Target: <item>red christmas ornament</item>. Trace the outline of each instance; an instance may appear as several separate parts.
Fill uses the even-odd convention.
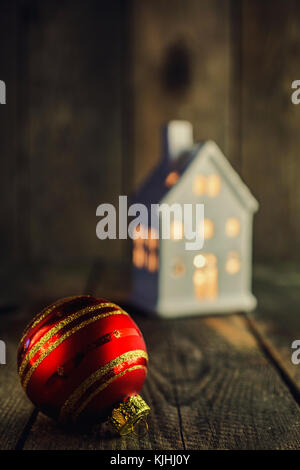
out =
[[[104,299],[85,295],[61,299],[41,311],[28,325],[21,339],[18,350],[18,370],[21,383],[30,400],[45,414],[62,421],[92,418],[102,419],[110,415],[110,421],[121,435],[132,431],[134,426],[149,413],[150,409],[138,394],[146,378],[148,357],[143,337],[138,327],[129,315],[117,305]]]

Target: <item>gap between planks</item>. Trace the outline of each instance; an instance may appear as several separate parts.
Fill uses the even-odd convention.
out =
[[[280,356],[272,345],[270,341],[260,332],[253,317],[249,314],[245,314],[245,318],[248,328],[255,338],[262,352],[268,360],[275,368],[296,402],[300,407],[300,391],[298,386],[295,380],[286,367]]]

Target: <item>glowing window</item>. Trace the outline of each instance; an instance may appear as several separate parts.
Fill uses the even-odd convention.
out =
[[[174,262],[172,269],[172,273],[174,277],[180,277],[184,275],[186,271],[186,268],[182,260],[178,259],[177,258]]]
[[[207,240],[212,238],[214,234],[214,226],[213,222],[209,219],[204,219],[204,239]]]
[[[199,299],[213,299],[217,297],[218,293],[218,271],[216,267],[210,269],[199,269],[195,270],[193,277],[194,289],[195,296]]]
[[[227,236],[232,237],[232,238],[237,236],[240,232],[240,223],[238,219],[233,217],[228,219],[227,218],[226,224],[226,228],[225,226]]]
[[[133,239],[134,248],[135,247],[143,247],[144,240],[141,238],[136,238],[138,239]]]
[[[171,223],[171,227],[170,231],[171,239],[175,241],[181,240],[183,237],[183,226],[181,222],[176,220]]]
[[[144,265],[146,257],[146,254],[142,246],[137,246],[139,247],[134,248],[133,253],[133,264],[138,268],[142,268]]]
[[[205,266],[206,262],[206,257],[201,254],[199,254],[194,257],[193,263],[196,268],[201,268]]]
[[[194,264],[196,268],[193,276],[194,292],[195,296],[199,299],[212,299],[217,297],[218,293],[218,276],[217,259],[215,255],[211,253],[207,253],[209,254],[196,255],[194,259]]]
[[[179,179],[179,174],[177,172],[173,171],[167,175],[167,176],[165,180],[165,184],[167,187],[171,187],[176,184]]]
[[[157,230],[155,228],[151,227],[148,230],[148,236],[151,240],[152,239],[158,240],[159,236]]]
[[[194,273],[193,277],[193,281],[196,286],[200,286],[204,284],[205,284],[206,279],[206,275],[204,271],[200,270],[196,270]]]
[[[154,272],[158,270],[158,257],[156,253],[154,252],[150,252],[148,256],[148,269],[150,272]]]
[[[148,245],[150,250],[154,250],[158,248],[158,239],[153,239],[149,238],[147,242],[148,242]]]
[[[215,197],[220,193],[221,187],[221,179],[219,175],[211,174],[213,175],[208,176],[207,178],[206,187],[206,191],[207,195],[211,197]]]
[[[193,184],[193,191],[195,195],[199,196],[204,194],[206,189],[206,180],[205,176],[199,174],[195,176]]]
[[[226,268],[225,266],[227,273],[228,273],[232,275],[235,274],[240,271],[241,265],[239,254],[236,252],[230,252],[228,256],[228,258],[226,262]]]
[[[208,267],[212,267],[216,266],[217,262],[217,259],[215,255],[211,253],[205,255],[206,265]]]
[[[149,250],[154,250],[158,248],[158,231],[153,228],[149,228],[148,231],[148,238],[146,242],[149,248]]]

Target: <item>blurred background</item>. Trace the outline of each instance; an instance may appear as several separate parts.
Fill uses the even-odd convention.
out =
[[[119,194],[132,194],[160,158],[160,126],[169,119],[186,119],[193,123],[196,140],[214,139],[261,204],[254,221],[255,290],[258,298],[263,285],[262,306],[270,293],[270,306],[278,305],[274,285],[292,288],[290,296],[298,309],[300,278],[297,267],[300,256],[300,157],[300,108],[291,102],[291,82],[300,78],[300,3],[295,0],[115,0],[111,1],[89,0],[1,0],[0,5],[0,79],[7,83],[7,104],[0,107],[1,274],[0,279],[1,306],[33,298],[51,298],[91,291],[107,296],[122,297],[130,287],[130,249],[127,241],[101,241],[96,238],[96,207],[103,202],[117,203]]]

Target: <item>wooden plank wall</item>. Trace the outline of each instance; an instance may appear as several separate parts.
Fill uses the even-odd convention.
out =
[[[13,92],[16,90],[17,70],[16,52],[17,46],[16,33],[17,29],[15,4],[10,4],[9,0],[4,0],[0,6],[0,79],[6,83],[7,101],[5,105],[0,105],[0,160],[1,164],[0,173],[0,218],[1,222],[0,239],[0,281],[2,298],[1,303],[4,304],[11,302],[11,298],[7,293],[9,286],[8,280],[16,271],[16,225],[17,203],[16,193],[17,155],[17,148],[16,141],[17,133],[16,110],[16,94]]]
[[[191,121],[195,128],[195,139],[211,138],[216,140],[224,150],[229,146],[229,125],[230,115],[229,94],[230,72],[230,10],[228,1],[208,0],[183,2],[179,0],[153,0],[149,2],[141,2],[137,0],[133,2],[132,17],[132,51],[134,59],[132,63],[132,86],[134,90],[134,143],[133,147],[134,163],[133,167],[134,185],[138,186],[159,159],[161,146],[160,135],[160,125],[171,119],[186,119]]]
[[[255,234],[255,253],[257,259],[271,261],[282,259],[292,261],[299,260],[300,222],[300,188],[299,184],[300,166],[299,150],[300,146],[300,107],[291,103],[291,83],[300,77],[300,4],[295,0],[256,1],[246,0],[243,4],[242,28],[243,32],[242,83],[242,174],[259,200],[261,207],[256,219]]]
[[[9,282],[14,284],[10,298],[16,295],[16,280],[19,275],[19,298],[27,293],[31,296],[42,290],[44,294],[60,293],[58,287],[62,283],[61,294],[71,289],[76,292],[82,291],[93,262],[97,257],[111,261],[121,258],[124,246],[117,241],[100,242],[96,237],[96,207],[103,202],[115,202],[122,191],[122,83],[122,1],[107,2],[92,0],[87,2],[66,0],[60,1],[15,0],[3,2],[3,14],[0,19],[2,62],[2,79],[6,80],[8,91],[8,104],[1,107],[1,150],[4,165],[1,174],[1,205],[3,226],[1,244],[3,278],[7,277],[7,270],[15,256],[17,262]]]
[[[28,32],[29,65],[30,115],[28,126],[29,144],[29,162],[31,173],[30,190],[30,234],[32,258],[43,263],[82,261],[97,256],[105,256],[108,246],[99,243],[95,235],[96,207],[102,202],[112,202],[121,191],[121,109],[120,50],[121,46],[120,29],[120,2],[105,2],[105,10],[102,2],[93,1],[85,2],[66,0],[62,2],[35,2],[32,21]],[[112,242],[113,247],[109,257],[120,256],[120,244]]]

